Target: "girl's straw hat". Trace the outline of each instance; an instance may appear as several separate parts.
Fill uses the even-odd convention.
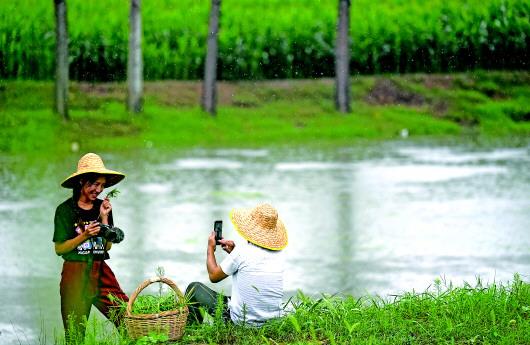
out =
[[[76,182],[80,177],[82,175],[89,173],[94,173],[106,176],[105,188],[116,184],[122,180],[126,176],[122,173],[118,172],[105,168],[104,164],[101,158],[97,154],[93,153],[87,153],[79,160],[76,172],[72,174],[61,183],[61,186],[67,188],[73,188]]]
[[[257,206],[251,209],[233,209],[230,214],[231,220],[239,234],[248,241],[260,247],[272,250],[282,250],[287,246],[288,242],[287,231],[282,221],[278,218],[278,214],[275,208],[270,205],[265,203]]]

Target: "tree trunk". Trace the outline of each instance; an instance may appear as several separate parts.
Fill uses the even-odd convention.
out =
[[[336,81],[335,100],[337,110],[343,113],[349,113],[350,109],[349,60],[350,62],[349,43],[350,0],[339,0],[338,22],[337,27],[337,34],[335,52],[335,77]]]
[[[143,99],[142,95],[143,83],[143,67],[142,58],[141,37],[142,33],[141,22],[141,0],[131,0],[130,17],[129,46],[128,57],[127,76],[128,88],[127,107],[130,112],[137,113],[141,112],[143,107]]]
[[[54,0],[55,17],[56,25],[56,70],[55,93],[55,111],[65,120],[69,120],[68,109],[68,84],[69,74],[68,51],[67,15],[66,4],[66,0]]]
[[[214,117],[216,113],[216,89],[218,44],[218,36],[221,0],[211,0],[211,6],[207,43],[207,54],[205,64],[203,86],[201,103],[203,110],[208,112]]]

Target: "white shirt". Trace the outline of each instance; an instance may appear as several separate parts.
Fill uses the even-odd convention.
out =
[[[232,276],[232,290],[229,305],[231,318],[234,323],[248,323],[254,325],[259,325],[269,319],[281,316],[282,310],[284,258],[283,252],[267,250],[250,243],[236,245],[233,251],[221,262],[220,266],[224,273]]]

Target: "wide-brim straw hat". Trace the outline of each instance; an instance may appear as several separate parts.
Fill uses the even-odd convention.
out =
[[[233,209],[230,214],[230,218],[236,229],[243,238],[252,243],[263,248],[276,251],[284,249],[288,243],[287,231],[282,221],[279,219],[277,210],[268,203],[260,204],[253,208],[247,209]]]
[[[72,174],[64,180],[61,184],[62,187],[69,188],[73,188],[75,184],[83,174],[94,173],[102,175],[106,177],[105,187],[109,187],[116,184],[125,178],[125,176],[123,173],[107,169],[104,165],[103,161],[100,156],[94,153],[87,153],[78,161],[77,171]]]

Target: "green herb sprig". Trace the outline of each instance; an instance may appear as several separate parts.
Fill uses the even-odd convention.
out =
[[[114,189],[109,192],[108,193],[106,197],[107,198],[112,199],[110,198],[114,198],[121,192],[116,188]]]

